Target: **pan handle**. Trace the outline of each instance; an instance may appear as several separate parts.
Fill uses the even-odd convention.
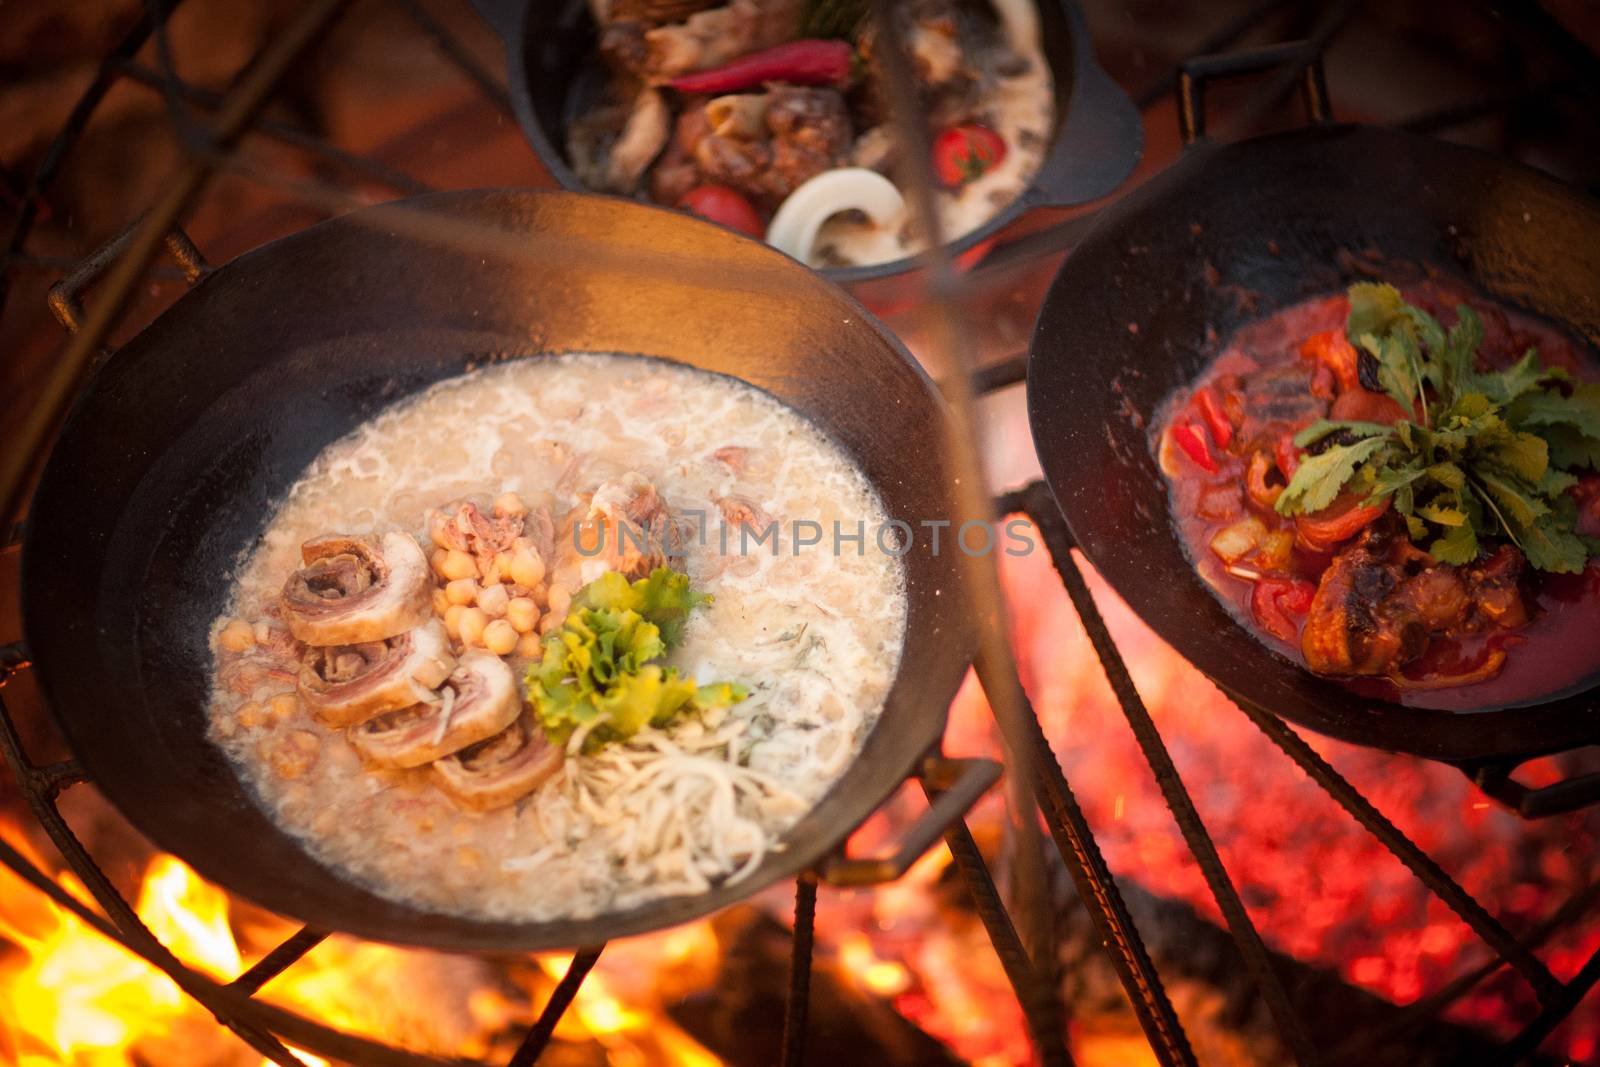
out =
[[[1510,775],[1527,760],[1519,759],[1490,761],[1462,768],[1483,792],[1521,817],[1530,820],[1576,811],[1600,801],[1600,772],[1583,773],[1543,787],[1530,787],[1514,780]]]
[[[898,879],[939,840],[950,826],[964,815],[999,778],[1002,768],[998,762],[982,758],[954,759],[933,755],[924,761],[917,774],[934,798],[928,809],[909,827],[892,854],[879,858],[851,858],[842,851],[823,863],[818,873],[822,880],[835,887],[856,887],[880,884]]]
[[[1178,115],[1180,134],[1185,147],[1205,137],[1206,120],[1204,92],[1207,82],[1220,78],[1259,73],[1276,69],[1300,69],[1300,90],[1309,120],[1316,125],[1326,125],[1332,122],[1325,76],[1320,52],[1307,41],[1292,41],[1262,48],[1195,57],[1180,64],[1178,76]]]
[[[48,292],[47,301],[51,311],[63,327],[74,334],[80,328],[83,316],[82,295],[106,269],[122,256],[143,221],[142,215],[127,228],[73,266]],[[203,256],[182,228],[175,226],[164,236],[164,248],[177,263],[187,283],[193,285],[210,269]]]
[[[527,0],[470,0],[470,5],[484,22],[500,37],[507,49],[518,48],[528,5]]]

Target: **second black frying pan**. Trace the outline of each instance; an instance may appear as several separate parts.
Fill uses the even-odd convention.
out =
[[[1363,698],[1268,650],[1230,617],[1187,561],[1168,513],[1167,488],[1150,452],[1150,419],[1166,395],[1192,380],[1234,328],[1281,308],[1354,281],[1350,256],[1386,261],[1400,270],[1432,267],[1465,279],[1494,298],[1556,320],[1593,345],[1600,344],[1600,207],[1543,174],[1473,151],[1381,128],[1347,126],[1305,130],[1226,146],[1204,145],[1107,212],[1057,275],[1036,325],[1028,386],[1031,427],[1045,474],[1079,547],[1129,605],[1174,648],[1236,698],[1335,737],[1382,748],[1459,761],[1547,752],[1600,740],[1600,693],[1590,691],[1529,707],[1466,714],[1423,710]]]
[[[480,363],[571,350],[660,356],[750,381],[808,417],[856,459],[894,517],[911,525],[951,513],[938,442],[945,413],[935,389],[908,354],[839,290],[776,251],[682,214],[578,194],[492,191],[442,194],[360,211],[260,248],[217,270],[108,361],[74,410],[49,461],[29,517],[23,562],[24,630],[57,720],[95,783],[146,835],[228,889],[319,928],[451,949],[522,950],[580,946],[686,921],[740,899],[771,881],[819,864],[936,748],[972,643],[954,556],[917,543],[905,557],[909,606],[903,660],[879,723],[844,776],[746,881],[580,921],[525,923],[479,921],[423,912],[379,897],[318,863],[258,808],[221,751],[206,738],[207,626],[225,604],[232,561],[258,537],[275,504],[320,450],[400,398]],[[998,769],[979,760],[945,797],[970,803]],[[915,839],[931,845],[939,830],[925,821]]]

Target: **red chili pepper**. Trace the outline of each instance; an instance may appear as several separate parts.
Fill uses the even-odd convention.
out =
[[[741,56],[719,67],[678,77],[667,84],[683,93],[729,93],[751,88],[770,82],[786,82],[799,85],[842,85],[849,80],[854,49],[847,41],[829,39],[800,39]]]
[[[933,164],[939,179],[951,188],[957,188],[980,177],[999,164],[1007,153],[1006,141],[995,131],[977,124],[966,124],[945,129],[936,137],[932,147]]]
[[[1215,391],[1208,386],[1196,391],[1193,398],[1195,404],[1206,424],[1216,445],[1222,449],[1227,449],[1233,437],[1234,428]]]
[[[1303,580],[1267,577],[1257,581],[1251,595],[1252,612],[1258,623],[1270,633],[1286,641],[1294,641],[1298,631],[1295,619],[1307,615],[1317,589],[1312,583]]]
[[[1292,479],[1299,465],[1299,448],[1293,444],[1293,433],[1284,433],[1278,438],[1275,449],[1275,457],[1278,468],[1286,480]]]
[[[1190,459],[1208,473],[1218,473],[1219,467],[1211,452],[1206,439],[1199,427],[1192,423],[1179,423],[1172,428],[1171,435],[1173,439]]]

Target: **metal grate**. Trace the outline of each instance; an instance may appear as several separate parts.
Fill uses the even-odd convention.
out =
[[[21,195],[5,249],[8,263],[20,263],[38,206],[107,90],[123,78],[162,90],[187,153],[183,173],[152,210],[109,246],[70,270],[52,295],[52,309],[71,333],[41,410],[4,461],[25,471],[42,460],[54,402],[69,397],[131,290],[164,246],[193,281],[206,267],[176,225],[193,196],[218,166],[242,170],[229,148],[246,131],[282,141],[349,173],[407,194],[427,189],[421,181],[285,123],[255,117],[295,59],[313,48],[346,5],[342,0],[308,0],[224,97],[208,94],[178,79],[160,34],[175,0],[148,11],[106,58]],[[1492,949],[1496,957],[1412,1006],[1385,1031],[1353,1035],[1340,1049],[1319,1050],[1306,1038],[1280,977],[1090,594],[1064,523],[1043,483],[1036,482],[993,501],[994,512],[1026,514],[1037,527],[1148,764],[1291,1054],[1298,1063],[1361,1063],[1367,1052],[1429,1021],[1502,967],[1510,967],[1532,987],[1543,1009],[1509,1044],[1489,1054],[1494,1062],[1513,1062],[1533,1051],[1600,978],[1600,953],[1569,982],[1558,981],[1534,951],[1555,932],[1576,921],[1600,896],[1600,886],[1584,890],[1563,905],[1526,941],[1520,941],[1280,718],[1242,710],[1278,748],[1405,865]],[[321,942],[328,932],[302,928],[232,982],[224,985],[185,967],[150,933],[61,816],[59,793],[86,779],[75,761],[39,766],[30,761],[0,691],[0,748],[37,820],[104,913],[85,906],[14,849],[0,841],[0,861],[63,908],[157,967],[263,1056],[286,1067],[298,1064],[285,1041],[336,1060],[375,1065],[457,1065],[345,1032],[259,1000],[255,994]],[[1005,657],[979,660],[979,678],[999,709],[1009,691],[1023,714],[1003,723],[1014,773],[1024,784],[1096,925],[1159,1063],[1193,1064],[1196,1056],[1087,821]],[[944,836],[1023,1010],[1042,1062],[1070,1064],[1052,968],[1030,954],[966,825],[957,818]],[[785,1065],[804,1061],[817,879],[809,873],[797,880],[792,967],[782,1048]],[[1600,779],[1534,792],[1510,780],[1514,765],[1464,767],[1488,792],[1528,817],[1572,809],[1600,799]],[[1277,53],[1277,73],[1257,107],[1264,110],[1307,81],[1301,73],[1340,32],[1356,5],[1334,5],[1307,38]],[[512,1066],[536,1063],[604,946],[579,951],[512,1058]],[[1045,229],[1003,248],[971,277],[972,285],[1072,247],[1086,223],[1081,218]],[[399,5],[495,106],[505,108],[505,92],[415,0],[402,0]],[[1022,356],[978,369],[970,388],[981,395],[1016,384],[1026,373]],[[1283,3],[1258,4],[1206,42],[1203,52],[1226,48]],[[30,664],[25,645],[0,647],[0,687]],[[348,206],[352,198],[332,185],[299,188],[317,206]],[[77,295],[103,270],[105,294],[85,313]],[[158,70],[132,59],[154,33]],[[1163,79],[1144,96],[1143,105],[1164,97],[1173,79]],[[1462,119],[1452,111],[1419,120],[1428,128]],[[1034,929],[1035,916],[1021,915],[1023,929]],[[1493,101],[1461,111],[1477,115]]]

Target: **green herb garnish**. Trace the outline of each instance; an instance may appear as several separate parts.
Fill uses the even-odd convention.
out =
[[[691,610],[713,598],[691,591],[687,575],[662,567],[634,583],[612,571],[585,586],[573,599],[563,626],[543,638],[543,658],[526,671],[525,690],[550,740],[563,744],[579,726],[593,724],[583,743],[586,752],[630,738],[647,725],[664,726],[682,714],[734,704],[748,696],[744,686],[726,682],[703,686],[653,662],[680,643]]]
[[[1304,459],[1275,504],[1281,515],[1309,513],[1324,509],[1345,488],[1361,494],[1367,507],[1389,499],[1406,522],[1411,538],[1442,563],[1465,564],[1477,559],[1484,543],[1504,537],[1520,547],[1534,568],[1550,572],[1579,573],[1590,556],[1600,556],[1600,541],[1575,532],[1576,502],[1567,490],[1577,483],[1575,469],[1600,469],[1600,384],[1576,383],[1562,369],[1544,367],[1531,347],[1515,365],[1498,372],[1479,371],[1476,358],[1483,336],[1482,322],[1469,306],[1457,306],[1457,323],[1447,332],[1429,313],[1406,303],[1391,284],[1359,283],[1350,287],[1346,333],[1352,345],[1376,360],[1378,385],[1403,408],[1419,417],[1389,425],[1321,420],[1297,434],[1293,443],[1304,448],[1336,433],[1345,441]]]

